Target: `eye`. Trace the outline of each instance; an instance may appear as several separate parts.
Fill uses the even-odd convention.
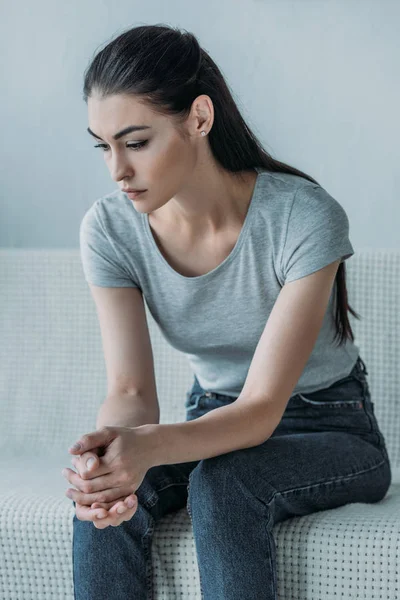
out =
[[[130,148],[134,151],[137,151],[148,143],[148,140],[143,141],[135,144],[127,144],[126,148]],[[107,144],[99,144],[94,146],[96,148],[103,148],[103,152],[106,152],[109,148]]]

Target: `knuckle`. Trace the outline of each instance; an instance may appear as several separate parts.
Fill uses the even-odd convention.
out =
[[[92,485],[90,481],[88,482],[85,481],[82,485],[82,489],[83,493],[88,494],[90,494],[92,491]]]
[[[129,482],[130,476],[129,478],[129,473],[125,470],[123,470],[121,474],[121,482],[125,484]]]

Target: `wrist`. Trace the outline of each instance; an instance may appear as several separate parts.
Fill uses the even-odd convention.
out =
[[[143,438],[144,452],[148,469],[154,466],[162,464],[162,454],[160,434],[160,425],[152,423],[130,428],[134,429],[136,434]]]

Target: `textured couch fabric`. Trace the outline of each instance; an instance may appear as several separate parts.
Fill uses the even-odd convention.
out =
[[[69,485],[61,474],[62,467],[70,466],[69,446],[78,436],[95,429],[98,408],[105,397],[107,386],[101,339],[95,306],[81,268],[79,250],[0,249],[0,403],[0,600],[73,600],[72,557],[72,519],[75,507],[63,494]],[[400,535],[400,249],[362,249],[346,262],[349,303],[363,318],[359,321],[349,316],[361,355],[367,366],[371,397],[378,422],[385,437],[392,468],[392,484],[385,498],[376,504],[355,503],[278,523],[274,529],[277,551],[279,597],[286,600],[327,600],[340,598],[366,600],[394,600],[400,597],[399,551]],[[201,599],[196,556],[189,515],[183,509],[166,517],[157,524],[152,547],[156,600]],[[185,420],[184,400],[193,380],[193,375],[183,355],[168,345],[145,306],[152,343],[162,424]]]

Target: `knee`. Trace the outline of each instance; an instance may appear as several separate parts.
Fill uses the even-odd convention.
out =
[[[191,507],[193,501],[200,499],[202,504],[211,506],[214,499],[217,503],[221,498],[221,494],[227,494],[229,485],[234,486],[234,479],[232,465],[232,458],[229,453],[202,460],[192,471],[189,476],[188,493],[188,503]]]

